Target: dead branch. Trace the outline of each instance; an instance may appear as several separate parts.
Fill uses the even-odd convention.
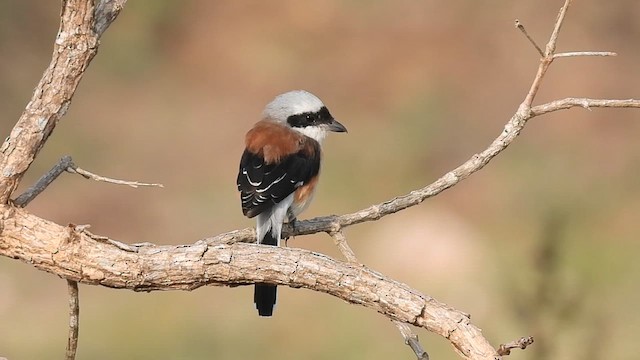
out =
[[[484,338],[478,328],[471,324],[467,315],[443,304],[432,298],[365,267],[335,260],[323,255],[300,249],[280,247],[266,247],[254,244],[209,245],[203,240],[190,245],[166,246],[153,245],[143,246],[116,246],[109,242],[93,240],[86,232],[74,231],[72,240],[69,229],[31,214],[24,209],[13,207],[4,207],[2,215],[4,227],[0,244],[0,254],[29,263],[38,269],[81,283],[137,291],[176,290],[193,290],[205,285],[241,285],[267,281],[275,284],[324,292],[354,304],[370,308],[392,319],[427,329],[448,339],[462,355],[471,359],[495,359],[495,350]]]
[[[54,129],[56,124],[66,113],[76,89],[87,67],[97,52],[100,37],[117,16],[127,0],[97,0],[93,1],[71,0],[64,0],[62,4],[61,21],[49,67],[45,71],[22,115],[0,149],[0,203],[7,204],[23,176]],[[78,318],[79,314],[77,282],[68,280],[70,296],[70,314],[69,335],[66,354],[66,358],[71,360],[75,358],[78,336]],[[65,170],[69,168],[70,159],[63,160],[46,175],[41,178],[36,185],[16,200],[16,206],[25,206],[40,193]]]
[[[613,52],[601,51],[581,51],[577,52],[571,52],[557,53],[553,55],[554,58],[567,57],[589,56],[598,56],[602,57],[613,56],[617,56],[617,53]]]
[[[68,341],[66,351],[66,360],[74,360],[76,356],[78,342],[79,324],[79,308],[78,285],[76,281],[68,280],[67,281],[69,296],[69,328]]]
[[[360,264],[354,252],[346,241],[346,237],[342,231],[338,231],[331,234],[335,244],[338,248],[347,261],[354,264]]]
[[[416,356],[418,360],[429,360],[429,356],[427,352],[423,349],[418,339],[417,335],[413,333],[411,329],[407,324],[394,320],[393,322],[396,326],[405,340],[405,344],[409,346],[412,350]]]
[[[418,336],[412,332],[411,328],[406,324],[397,320],[392,320],[392,321],[403,337],[405,344],[409,346],[416,356],[418,360],[429,360],[429,355],[423,348],[419,342]],[[341,231],[337,231],[331,234],[331,236],[334,240],[334,242],[342,254],[348,262],[356,266],[360,264],[354,252],[349,245],[343,232]]]
[[[100,37],[117,16],[126,0],[98,0],[94,1],[84,0],[65,0],[62,7],[60,27],[55,42],[52,58],[23,113],[0,149],[0,203],[7,203],[23,176],[54,129],[60,119],[66,114],[76,89],[89,64],[97,52]]]
[[[58,178],[61,173],[65,171],[79,174],[86,178],[116,184],[122,184],[134,187],[143,186],[163,186],[160,184],[151,184],[112,179],[93,174],[77,167],[70,156],[65,156],[46,173],[32,186],[14,200],[14,205],[20,207],[24,207],[47,188],[50,184]],[[77,352],[79,325],[79,306],[78,285],[76,281],[67,279],[67,283],[69,295],[69,328],[68,341],[66,351],[66,360],[74,360]],[[90,225],[82,226],[70,226],[70,229],[73,233],[86,231]]]
[[[42,192],[54,181],[58,178],[61,173],[66,171],[72,173],[80,175],[87,179],[121,185],[125,185],[136,188],[141,186],[156,187],[163,187],[163,184],[149,183],[144,183],[140,182],[114,179],[95,174],[80,168],[75,164],[70,156],[63,156],[60,160],[31,187],[22,194],[17,197],[13,202],[17,207],[25,207]]]
[[[17,207],[25,207],[42,192],[65,171],[71,166],[74,166],[70,156],[65,156],[36,182],[33,186],[29,188],[23,193],[16,198],[13,202]]]
[[[510,342],[506,344],[501,344],[498,350],[498,354],[502,356],[510,355],[511,350],[517,348],[521,349],[525,349],[530,345],[534,343],[533,337],[524,337],[517,340]]]
[[[535,41],[528,33],[523,25],[518,19],[517,20],[516,18],[515,23],[516,28],[518,28],[534,47],[538,52],[541,57],[544,57],[544,53],[543,51]]]
[[[568,109],[575,107],[581,107],[590,111],[593,108],[640,108],[640,100],[634,99],[619,100],[609,99],[572,98],[566,98],[564,99],[554,101],[540,105],[531,108],[532,117],[543,115],[547,113]]]
[[[135,181],[123,180],[106,177],[99,175],[93,173],[83,169],[76,166],[77,167],[71,167],[66,170],[69,172],[79,174],[85,178],[100,182],[104,182],[119,185],[124,185],[129,186],[134,188],[143,187],[165,187],[161,184],[157,183],[147,183]]]

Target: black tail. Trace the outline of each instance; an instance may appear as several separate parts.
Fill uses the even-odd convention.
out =
[[[254,302],[260,316],[272,316],[274,306],[276,302],[277,287],[275,285],[267,284],[256,284],[254,292]],[[277,240],[272,235],[269,231],[265,236],[260,243],[266,245],[270,245],[277,246]]]
[[[274,306],[276,302],[277,287],[275,285],[265,284],[256,284],[254,294],[254,301],[257,309],[260,316],[272,316]]]

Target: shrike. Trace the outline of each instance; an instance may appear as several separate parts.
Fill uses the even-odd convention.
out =
[[[319,174],[321,159],[321,143],[328,132],[347,132],[346,128],[334,119],[327,108],[318,97],[304,90],[296,90],[279,95],[267,105],[262,115],[262,119],[246,134],[245,143],[246,147],[241,158],[237,180],[237,185],[240,192],[242,209],[244,215],[250,218],[257,217],[257,243],[275,246],[280,244],[282,227],[285,220],[292,223],[299,214],[307,208],[313,197]],[[271,316],[276,302],[276,286],[271,284],[255,284],[254,301],[260,316]]]

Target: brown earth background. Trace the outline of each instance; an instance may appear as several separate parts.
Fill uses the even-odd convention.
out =
[[[512,24],[517,17],[540,44],[545,43],[562,1],[506,0],[480,1],[207,1],[132,0],[103,38],[100,50],[85,76],[69,110],[22,182],[29,185],[63,155],[71,154],[79,166],[106,176],[164,183],[165,189],[135,189],[88,181],[66,174],[28,207],[31,212],[59,223],[91,224],[93,232],[128,242],[187,243],[222,232],[254,225],[241,214],[235,180],[244,135],[273,96],[286,90],[304,88],[319,95],[349,131],[348,135],[332,136],[326,141],[323,177],[314,203],[302,217],[351,212],[428,184],[489,144],[523,99],[537,68],[538,54]],[[511,356],[518,359],[637,359],[640,304],[640,221],[640,110],[574,110],[534,118],[514,145],[470,179],[419,206],[375,222],[348,228],[347,235],[362,263],[468,313],[494,345],[526,335],[536,335],[535,347]],[[81,285],[81,322],[78,359],[413,359],[392,323],[371,311],[311,291],[282,288],[274,319],[258,319],[252,304],[252,287],[209,287],[190,292],[135,293]],[[640,98],[640,2],[632,0],[605,1],[574,1],[559,40],[559,51],[604,50],[619,52],[619,57],[559,59],[550,69],[536,103],[567,97]],[[17,261],[0,257],[0,355],[12,359],[62,359],[67,334],[67,299],[65,282]],[[49,60],[58,24],[58,1],[0,1],[0,135],[7,136]],[[340,256],[327,235],[292,238],[288,245]],[[445,339],[420,331],[421,340],[434,360],[457,358]]]

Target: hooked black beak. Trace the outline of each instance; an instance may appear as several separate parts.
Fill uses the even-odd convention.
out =
[[[339,122],[334,119],[328,124],[328,130],[334,132],[347,132],[347,131],[346,127]]]

